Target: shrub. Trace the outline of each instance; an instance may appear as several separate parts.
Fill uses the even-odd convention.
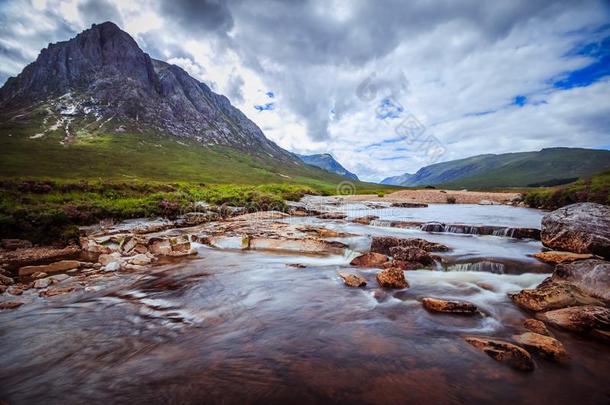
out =
[[[446,202],[449,204],[455,204],[456,202],[456,198],[453,196],[447,196],[446,198]]]

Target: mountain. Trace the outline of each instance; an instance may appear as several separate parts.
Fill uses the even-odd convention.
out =
[[[382,184],[408,186],[441,185],[448,188],[460,188],[521,187],[547,185],[555,185],[565,183],[610,169],[610,151],[576,148],[566,148],[561,147],[543,149],[539,151],[501,154],[488,154],[475,156],[463,159],[440,163],[424,167],[417,171],[414,175],[392,177],[383,180]]]
[[[110,21],[90,27],[70,40],[51,44],[16,77],[9,78],[0,90],[0,176],[93,177],[177,179],[240,183],[297,181],[339,183],[340,177],[305,164],[297,157],[266,138],[261,130],[224,96],[215,93],[206,85],[193,78],[181,68],[152,58],[141,50],[133,38]]]
[[[414,174],[405,173],[405,174],[397,176],[388,177],[383,180],[382,180],[380,184],[391,185],[399,185],[408,184],[414,176]]]
[[[314,154],[312,155],[297,155],[302,161],[308,164],[321,168],[325,170],[353,180],[359,180],[356,174],[350,172],[346,169],[329,154]]]

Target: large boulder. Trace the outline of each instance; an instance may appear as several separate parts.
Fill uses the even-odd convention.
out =
[[[409,262],[417,262],[426,265],[432,264],[434,261],[430,254],[425,250],[418,247],[410,247],[396,246],[390,248],[390,253],[394,260],[404,261]]]
[[[576,332],[588,332],[596,330],[610,332],[610,309],[602,306],[578,306],[559,309],[537,314],[536,317],[541,320],[552,325]]]
[[[583,260],[565,264],[561,264],[556,267],[552,277],[553,280],[560,282],[567,282],[578,287],[588,294],[594,296],[610,301],[610,262],[601,260],[595,260]]]
[[[610,207],[604,205],[592,203],[578,203],[561,208],[546,215],[542,219],[541,240],[544,245],[554,250],[564,250],[577,253],[591,253],[610,258]]]
[[[403,270],[396,268],[389,268],[382,271],[377,274],[376,278],[378,282],[381,287],[390,288],[405,288],[409,286],[404,275]]]
[[[508,293],[509,297],[520,307],[529,310],[537,312],[544,311],[572,306],[585,305],[603,305],[603,302],[590,296],[576,286],[571,284],[554,282],[547,279],[534,289],[524,289],[517,293]]]
[[[478,313],[478,309],[476,305],[466,301],[450,300],[446,300],[434,298],[427,297],[422,299],[422,304],[426,309],[434,312],[451,313],[471,315]]]
[[[514,344],[502,340],[482,337],[466,337],[465,340],[471,345],[482,351],[497,361],[508,363],[513,368],[524,371],[533,371],[535,366],[530,354],[524,349]]]

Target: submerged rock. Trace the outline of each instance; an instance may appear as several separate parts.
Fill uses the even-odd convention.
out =
[[[353,266],[375,268],[382,268],[385,264],[389,262],[389,258],[385,255],[378,253],[373,252],[369,252],[359,256],[353,259],[349,264]]]
[[[64,272],[68,270],[77,268],[80,266],[80,262],[76,260],[64,260],[56,262],[47,265],[29,266],[21,267],[19,270],[19,276],[28,276],[37,272],[41,272],[49,274]]]
[[[302,227],[296,228],[298,231],[324,238],[343,237],[350,236],[349,234],[321,227],[309,226]]]
[[[531,318],[530,318],[523,320],[523,326],[528,330],[535,333],[546,336],[551,336],[551,334],[546,326],[542,321]]]
[[[585,333],[593,330],[610,331],[610,309],[602,306],[578,306],[559,309],[537,314],[536,317],[541,320],[552,325],[576,332]]]
[[[343,280],[346,285],[350,287],[363,287],[367,285],[367,281],[362,276],[345,272],[339,272],[338,274]]]
[[[526,350],[512,343],[497,339],[478,337],[466,337],[465,340],[471,345],[482,351],[497,361],[508,363],[513,368],[523,371],[530,371],[534,370],[535,366],[531,356]]]
[[[14,309],[20,307],[24,303],[20,301],[3,301],[5,302],[0,302],[0,310],[5,310]]]
[[[359,217],[352,219],[352,222],[364,225],[368,225],[373,221],[379,219],[379,217],[378,216],[371,215],[367,216]]]
[[[534,289],[524,289],[517,293],[508,294],[511,299],[515,303],[522,308],[537,312],[544,311],[572,306],[585,305],[604,305],[601,301],[588,295],[578,287],[567,283],[556,283],[547,279]]]
[[[516,342],[528,348],[533,349],[545,357],[555,360],[560,360],[568,357],[567,353],[562,343],[555,338],[532,332],[527,332],[513,337]]]
[[[422,299],[422,303],[425,308],[431,311],[437,312],[450,313],[462,314],[471,315],[479,313],[477,306],[471,303],[466,301],[450,300],[446,300],[434,298],[427,297]]]
[[[395,288],[399,289],[401,288],[405,288],[409,286],[404,274],[403,270],[396,268],[389,268],[382,271],[377,274],[376,278],[378,282],[381,287],[390,288]]]
[[[568,251],[578,253],[593,253],[610,259],[610,207],[604,205],[592,203],[578,203],[561,208],[546,215],[542,219],[541,239],[543,244],[551,249]]]
[[[344,219],[348,216],[346,214],[339,212],[329,212],[318,215],[319,218],[323,219],[338,220]]]
[[[401,238],[390,236],[372,236],[371,251],[388,255],[390,255],[390,248],[395,247],[417,247],[429,252],[436,251],[447,251],[450,249],[446,246],[438,243],[431,242],[418,238]]]
[[[580,260],[584,260],[594,258],[594,255],[590,254],[582,254],[569,252],[559,251],[546,251],[532,254],[532,256],[546,263],[555,265],[561,263],[566,263]]]
[[[419,262],[398,260],[395,259],[390,262],[388,262],[382,267],[387,268],[394,267],[398,268],[402,270],[414,270],[421,269],[425,266]]]
[[[428,207],[428,204],[424,203],[401,202],[400,202],[396,202],[391,204],[392,207],[405,208],[423,208]]]
[[[573,262],[574,263],[561,264],[556,267],[552,277],[552,279],[558,282],[567,282],[580,288],[588,294],[610,301],[610,262],[592,259]]]

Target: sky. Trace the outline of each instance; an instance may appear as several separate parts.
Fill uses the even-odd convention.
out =
[[[428,164],[480,154],[525,151],[560,146],[610,149],[610,1],[493,0],[343,1],[335,0],[303,1],[234,0],[220,1],[174,0],[170,1],[72,0],[0,0],[0,84],[32,62],[48,43],[67,40],[93,24],[111,20],[134,37],[142,49],[152,57],[178,65],[228,98],[262,129],[266,136],[286,149],[301,154],[330,153],[345,167],[367,181],[378,181],[386,177],[415,171]]]

